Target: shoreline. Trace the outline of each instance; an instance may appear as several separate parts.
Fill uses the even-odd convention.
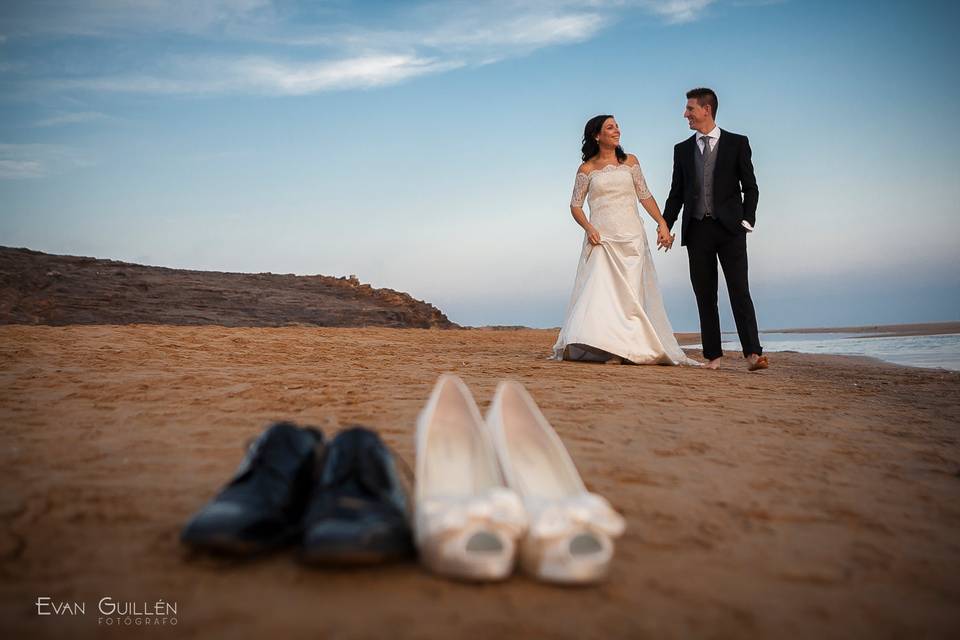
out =
[[[960,321],[946,321],[942,322],[912,323],[881,325],[867,325],[836,327],[790,328],[782,329],[763,329],[758,332],[762,334],[826,334],[841,333],[864,334],[858,337],[872,338],[877,337],[901,337],[960,334]],[[489,325],[477,327],[462,327],[463,329],[497,331],[538,330],[559,332],[562,328],[556,327],[541,329],[509,325]],[[681,345],[700,343],[700,334],[696,331],[682,331],[673,333]],[[723,336],[736,336],[736,331],[724,331]]]
[[[913,368],[954,371],[960,370],[960,355],[951,336],[960,335],[960,323],[941,322],[894,325],[876,325],[852,327],[811,328],[759,331],[766,353],[804,353],[813,355],[830,354],[840,356],[869,358],[892,365]],[[935,337],[945,339],[941,347],[924,343],[916,345],[916,351],[908,351],[903,343],[897,339]],[[692,348],[700,342],[699,334],[677,334],[678,342],[686,348]],[[737,343],[736,332],[724,332],[724,342]],[[869,341],[885,338],[893,340],[874,343]],[[817,339],[817,335],[824,335],[823,339]]]
[[[844,333],[867,334],[861,337],[903,337],[933,335],[947,335],[960,333],[960,322],[932,322],[928,323],[913,323],[886,325],[870,325],[843,327],[805,328],[796,328],[769,330],[763,330],[759,333],[811,334],[826,333]]]

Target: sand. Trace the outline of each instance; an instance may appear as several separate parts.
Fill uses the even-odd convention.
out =
[[[730,355],[721,370],[560,363],[544,360],[556,335],[551,331],[175,327],[137,325],[72,327],[0,326],[0,555],[1,637],[110,637],[513,638],[954,638],[960,626],[960,373],[899,367],[861,358],[771,353],[772,369],[748,374],[741,359]],[[412,467],[414,421],[438,373],[460,373],[485,409],[498,380],[507,376],[525,383],[565,442],[589,487],[608,497],[629,523],[608,582],[595,588],[557,588],[518,575],[500,585],[469,585],[433,577],[414,563],[362,570],[316,570],[299,566],[288,551],[246,562],[210,558],[185,551],[176,540],[182,523],[230,477],[242,457],[244,443],[272,420],[291,419],[333,431],[351,422],[373,426]],[[177,603],[176,628],[107,628],[98,624],[97,601],[105,596],[124,601]],[[34,603],[40,597],[86,604],[86,615],[39,617]]]
[[[867,334],[861,337],[881,337],[896,336],[900,337],[955,334],[960,333],[960,322],[934,322],[932,323],[920,323],[885,325],[873,325],[823,328],[807,328],[772,330],[766,331],[776,333],[797,333],[806,334],[829,333],[842,333]]]

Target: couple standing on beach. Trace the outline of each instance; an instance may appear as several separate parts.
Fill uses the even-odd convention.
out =
[[[585,125],[582,152],[583,163],[577,173],[570,207],[573,217],[586,233],[568,310],[553,353],[553,359],[648,364],[701,364],[686,357],[675,338],[663,304],[650,251],[637,206],[637,200],[658,225],[657,247],[669,251],[676,237],[670,233],[682,207],[681,244],[687,247],[691,280],[698,306],[705,367],[718,369],[723,354],[717,301],[717,259],[722,267],[743,352],[751,370],[767,368],[768,363],[760,345],[755,313],[748,286],[746,234],[752,231],[759,196],[747,137],[720,129],[715,122],[719,100],[712,89],[700,88],[689,91],[684,116],[696,134],[675,146],[671,187],[663,215],[649,190],[636,157],[620,147],[620,128],[612,115],[598,115]],[[585,201],[589,203],[589,219],[582,209]]]

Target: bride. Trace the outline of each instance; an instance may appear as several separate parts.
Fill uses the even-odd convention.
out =
[[[562,329],[553,350],[553,359],[646,364],[700,364],[686,357],[677,343],[663,305],[651,254],[637,205],[637,199],[658,226],[657,245],[669,251],[674,240],[647,186],[636,157],[625,153],[620,145],[620,128],[612,115],[599,115],[586,122],[582,148],[583,163],[577,173],[570,207],[574,219],[586,232],[572,294]],[[585,200],[590,204],[589,220],[582,209]]]

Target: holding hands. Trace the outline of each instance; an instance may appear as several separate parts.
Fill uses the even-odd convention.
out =
[[[667,252],[671,248],[675,239],[675,234],[671,234],[666,224],[667,223],[662,223],[658,226],[657,245],[658,250],[662,248]]]

